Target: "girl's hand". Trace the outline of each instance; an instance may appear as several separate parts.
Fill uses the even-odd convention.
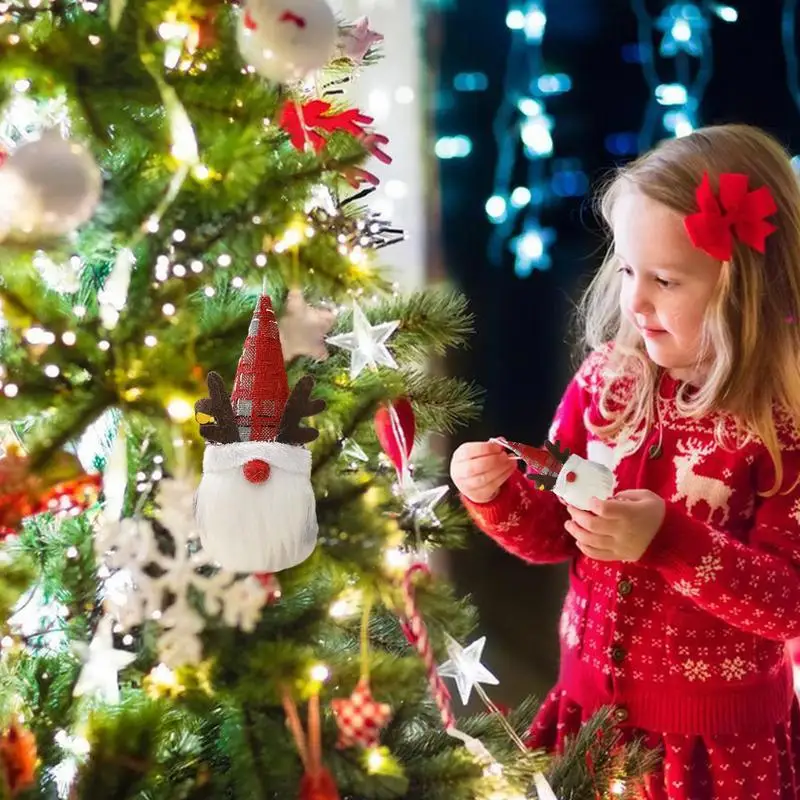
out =
[[[462,494],[475,503],[486,503],[493,499],[498,493],[501,487],[516,470],[516,458],[507,454],[501,446],[491,442],[469,442],[461,445],[453,455],[450,468],[451,479]]]
[[[645,552],[663,523],[666,509],[664,500],[652,491],[638,489],[620,492],[606,502],[594,498],[590,501],[591,511],[584,511],[565,504],[572,519],[565,523],[565,529],[574,537],[581,552],[595,560],[636,562]]]

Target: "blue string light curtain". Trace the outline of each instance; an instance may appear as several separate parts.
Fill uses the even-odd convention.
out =
[[[494,227],[489,243],[488,255],[492,265],[503,265],[507,248],[513,252],[515,275],[526,278],[534,269],[547,270],[551,264],[549,249],[555,238],[554,231],[541,224],[541,210],[560,195],[583,194],[586,187],[585,175],[573,164],[557,170],[552,169],[554,120],[547,112],[545,99],[571,90],[571,78],[565,74],[551,74],[544,71],[542,48],[547,21],[545,0],[511,1],[506,17],[506,24],[511,32],[503,96],[493,127],[498,153],[492,192],[485,206],[488,217]],[[518,179],[520,153],[527,163],[524,180]]]
[[[687,135],[700,125],[699,108],[713,72],[713,51],[710,31],[714,17],[729,23],[737,22],[738,12],[731,6],[713,2],[697,3],[691,2],[669,3],[656,13],[649,12],[646,0],[631,0],[638,25],[638,56],[649,90],[649,97],[642,126],[638,138],[638,151],[642,152],[649,149],[666,134],[678,137]],[[665,80],[661,73],[669,68],[671,80]],[[658,47],[653,45],[659,39]]]

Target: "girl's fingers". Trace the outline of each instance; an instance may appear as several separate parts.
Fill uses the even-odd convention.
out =
[[[516,466],[516,462],[512,460],[504,454],[488,455],[465,461],[461,460],[453,463],[451,473],[455,479],[467,480],[485,475],[485,474],[498,471],[502,468],[506,468],[510,465]]]
[[[620,559],[616,554],[611,551],[599,548],[597,548],[576,542],[578,549],[586,556],[599,561],[616,561]]]
[[[494,488],[499,488],[513,473],[517,467],[513,465],[504,464],[478,475],[471,477],[465,481],[465,486],[472,490],[480,490]]]
[[[466,459],[470,459],[482,456],[491,455],[495,456],[505,452],[501,446],[491,442],[483,441],[481,442],[468,442],[463,444],[457,449],[456,453]]]
[[[580,543],[606,550],[613,548],[614,538],[607,535],[595,533],[581,526],[572,520],[568,520],[564,525],[565,529]]]
[[[586,530],[598,534],[603,534],[608,535],[609,525],[608,521],[590,512],[584,511],[568,504],[568,511],[572,519],[579,525]]]

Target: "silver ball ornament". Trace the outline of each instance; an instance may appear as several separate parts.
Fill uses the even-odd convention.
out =
[[[41,138],[21,144],[10,155],[0,171],[0,214],[5,215],[9,238],[21,240],[32,240],[66,235],[91,218],[100,199],[102,188],[102,175],[94,159],[85,147],[73,141],[66,140],[57,132],[52,130],[44,133]]]

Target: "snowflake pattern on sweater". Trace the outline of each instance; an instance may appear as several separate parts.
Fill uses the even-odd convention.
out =
[[[507,550],[532,563],[571,561],[569,587],[559,625],[562,652],[559,686],[572,701],[589,710],[611,703],[619,708],[620,721],[643,730],[699,735],[769,732],[787,718],[792,698],[791,673],[784,651],[785,640],[800,636],[800,488],[792,488],[800,473],[800,431],[788,415],[775,412],[784,472],[783,492],[767,498],[757,493],[773,486],[774,466],[763,442],[739,428],[728,414],[713,414],[698,420],[682,416],[674,402],[681,384],[665,374],[656,402],[663,432],[661,457],[649,458],[648,451],[659,439],[659,430],[640,430],[624,441],[597,437],[586,428],[588,420],[598,425],[608,421],[599,411],[599,397],[609,380],[606,404],[614,410],[625,403],[633,385],[631,376],[609,376],[607,348],[591,353],[568,387],[557,410],[549,436],[580,456],[600,458],[615,472],[615,490],[648,488],[666,499],[665,521],[645,555],[636,563],[599,562],[582,555],[562,526],[569,515],[552,493],[534,489],[521,474],[514,474],[491,503],[477,504],[462,500],[477,524]],[[715,430],[722,432],[723,447],[715,440]]]

